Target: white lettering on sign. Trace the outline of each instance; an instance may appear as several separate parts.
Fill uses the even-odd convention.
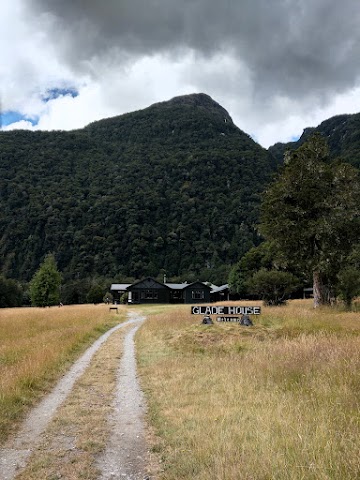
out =
[[[261,315],[261,306],[212,306],[203,305],[199,306],[191,306],[191,314],[204,315]]]
[[[230,317],[217,317],[217,322],[238,322],[240,321],[240,317],[232,317],[228,316]]]
[[[224,310],[227,307],[221,306],[195,306],[191,307],[192,311],[190,312],[193,314],[208,315],[222,315],[225,313]]]

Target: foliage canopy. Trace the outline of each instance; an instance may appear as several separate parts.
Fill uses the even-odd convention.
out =
[[[313,275],[315,305],[329,302],[334,290],[337,274],[344,266],[350,253],[360,234],[360,180],[358,170],[352,165],[329,161],[329,151],[325,140],[319,135],[315,135],[297,150],[289,154],[282,170],[277,178],[266,191],[263,199],[260,228],[263,235],[274,244],[276,250],[288,266]]]

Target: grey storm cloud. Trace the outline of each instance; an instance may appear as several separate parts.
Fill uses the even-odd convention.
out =
[[[65,60],[74,65],[118,51],[126,58],[162,53],[178,55],[184,50],[190,49],[203,56],[211,56],[220,52],[227,52],[247,66],[253,82],[255,94],[263,95],[276,94],[300,98],[308,95],[309,91],[324,97],[354,86],[359,77],[360,27],[360,4],[357,0],[251,0],[89,0],[27,0],[35,14],[49,14],[53,20],[54,32],[61,40]]]

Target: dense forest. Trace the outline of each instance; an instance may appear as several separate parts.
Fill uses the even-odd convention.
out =
[[[319,132],[327,141],[332,158],[339,158],[343,161],[347,162],[358,168],[360,167],[360,113],[356,114],[350,114],[338,115],[326,120],[316,127],[306,128],[300,138],[297,142],[283,143],[278,143],[269,148],[269,152],[279,161],[282,161],[285,151],[290,150],[294,150],[305,143],[315,132]]]
[[[226,110],[205,94],[192,94],[156,104],[146,109],[93,123],[81,130],[44,132],[16,131],[0,132],[0,272],[4,277],[26,282],[30,280],[48,253],[53,254],[65,283],[100,277],[115,281],[167,274],[168,279],[211,281],[218,284],[226,283],[230,268],[252,247],[261,241],[257,229],[261,194],[282,162],[285,149],[298,147],[314,129],[306,129],[302,138],[293,144],[278,144],[267,151],[236,127]],[[360,166],[360,115],[343,115],[326,121],[317,128],[327,137],[332,154]]]
[[[166,272],[168,278],[201,279],[219,283],[226,282],[230,265],[259,241],[255,226],[258,219],[259,195],[276,169],[277,163],[265,150],[233,124],[228,112],[206,95],[196,94],[153,105],[144,110],[96,122],[80,130],[69,132],[43,132],[13,131],[0,133],[0,270],[5,277],[29,281],[47,254],[53,253],[65,281],[104,275],[110,279],[134,278]]]

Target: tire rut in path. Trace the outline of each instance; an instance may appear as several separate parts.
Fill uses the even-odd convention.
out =
[[[145,472],[148,461],[148,456],[145,437],[144,418],[145,412],[144,397],[139,384],[136,373],[136,362],[134,337],[136,332],[146,318],[139,316],[133,316],[133,320],[136,324],[125,336],[123,346],[123,354],[117,374],[117,387],[110,421],[112,433],[104,455],[99,459],[98,466],[102,473],[100,480],[141,480],[147,477]]]
[[[104,344],[111,334],[121,328],[134,324],[136,331],[145,319],[131,314],[129,320],[111,329],[93,343],[62,378],[50,393],[33,409],[29,413],[16,436],[9,439],[0,451],[0,480],[13,480],[21,471],[25,466],[30,455],[38,445],[49,423],[53,418],[55,413],[70,393],[75,383],[85,371],[89,365],[92,358],[99,348]],[[113,476],[103,478],[117,478]],[[118,477],[124,479],[124,475]],[[141,477],[129,477],[127,478],[139,478]]]

